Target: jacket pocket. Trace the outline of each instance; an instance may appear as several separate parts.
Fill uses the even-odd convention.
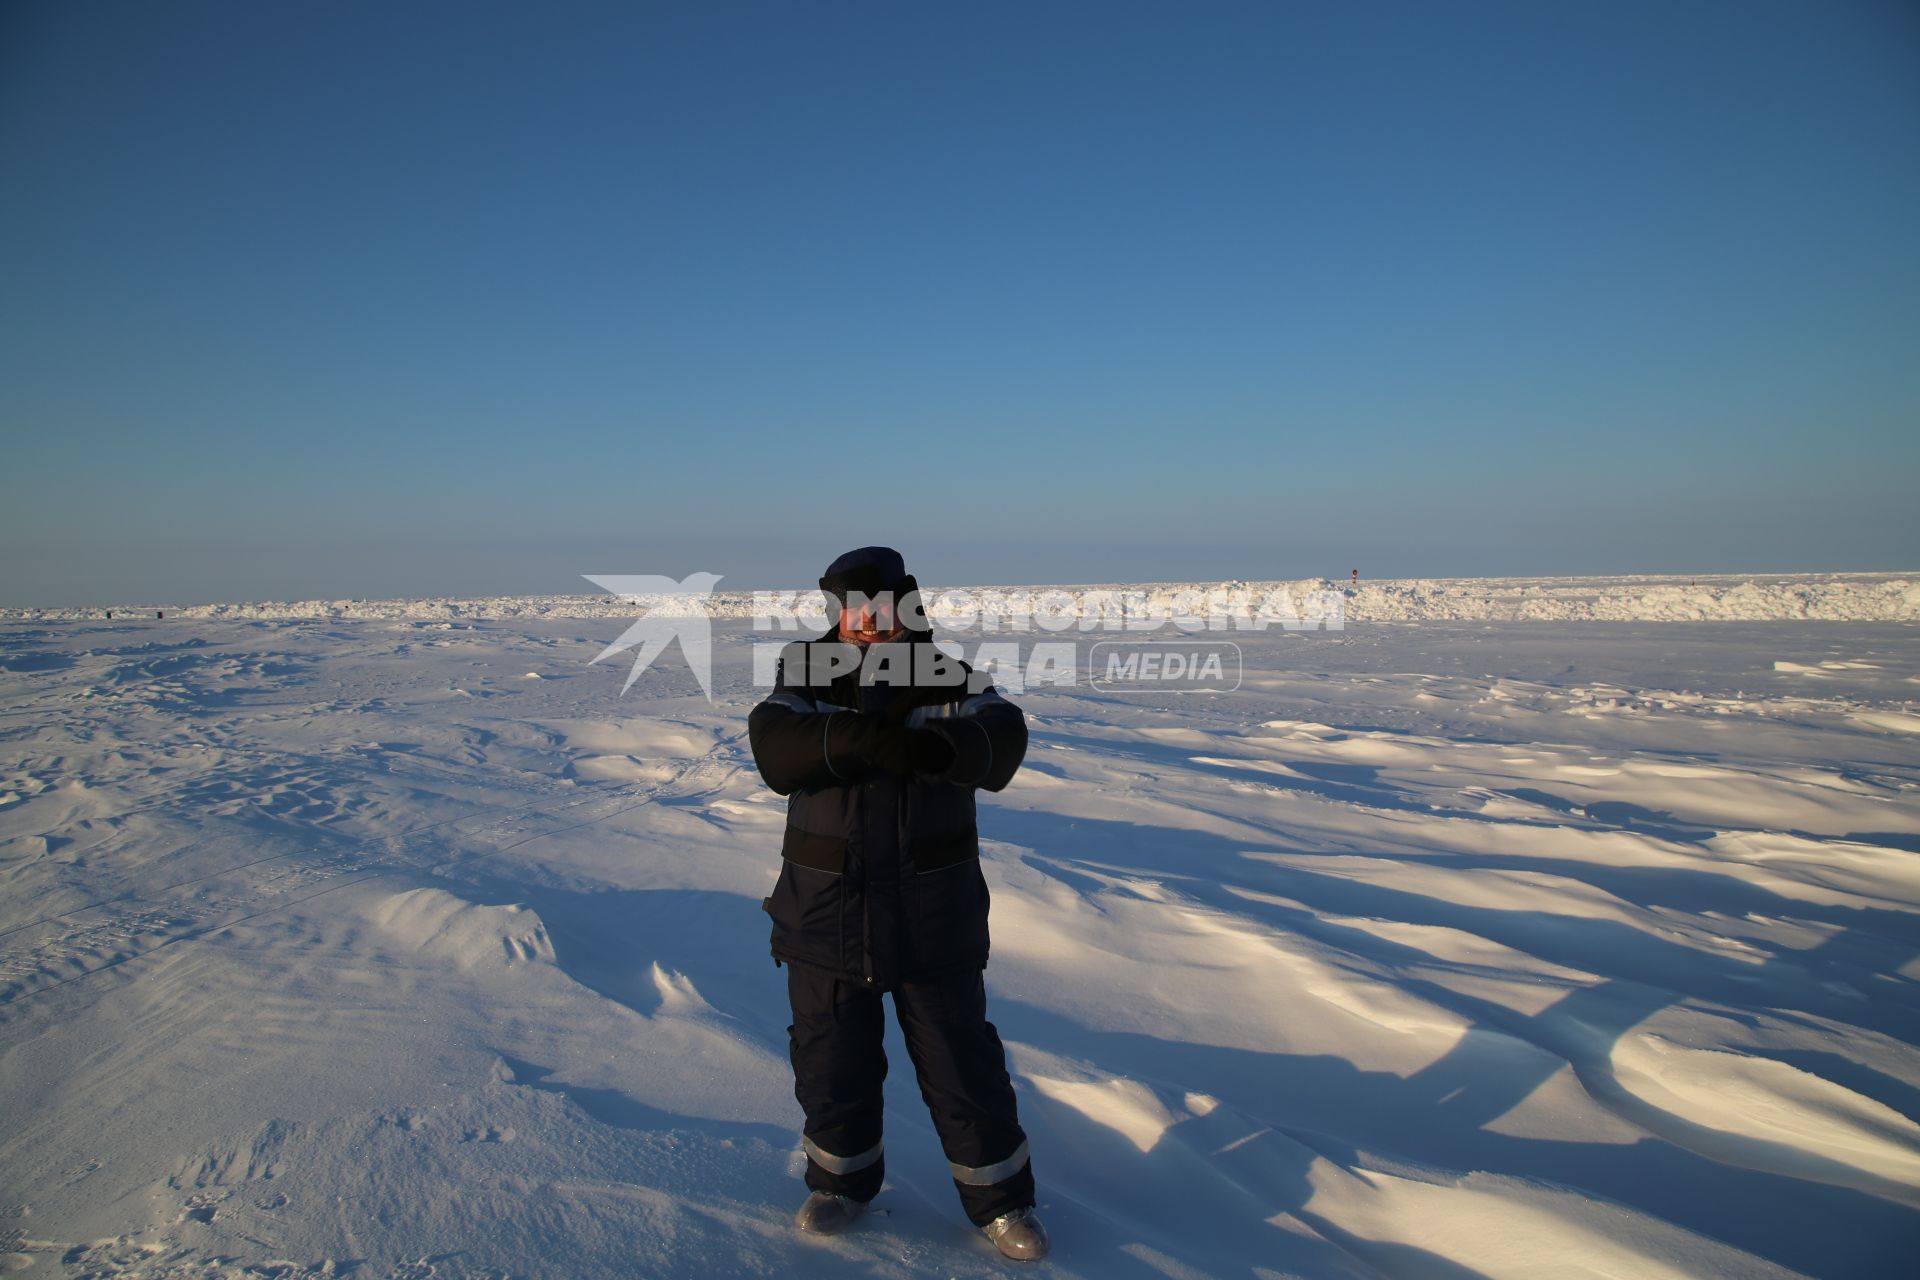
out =
[[[977,860],[979,856],[979,844],[976,830],[970,827],[965,829],[940,833],[915,835],[910,838],[909,848],[911,865],[917,874],[940,871],[970,859]]]
[[[908,918],[909,961],[904,967],[909,975],[933,973],[953,968],[986,964],[989,946],[989,891],[977,856],[963,856],[943,868],[906,877],[903,887]]]
[[[838,968],[843,962],[842,922],[844,895],[844,877],[786,861],[765,907],[773,923],[771,943],[776,954]]]
[[[845,871],[848,841],[843,837],[807,831],[789,826],[785,832],[781,853],[782,859],[799,866],[838,876]]]

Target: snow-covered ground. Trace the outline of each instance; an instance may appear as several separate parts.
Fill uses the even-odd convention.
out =
[[[1855,578],[1482,586],[1360,589],[1347,632],[1241,634],[1246,678],[1233,694],[1024,691],[1034,736],[1026,770],[981,808],[994,906],[991,1009],[1009,1050],[1056,1257],[1035,1272],[1067,1277],[1909,1275],[1920,1234],[1920,638],[1911,622],[1455,621],[1434,600],[1482,600],[1480,617],[1607,615],[1610,600],[1744,604],[1653,616],[1794,616],[1780,600],[1851,601],[1851,618],[1914,618],[1914,580]],[[769,960],[760,901],[774,880],[784,803],[759,784],[746,744],[752,622],[717,624],[714,704],[671,652],[621,697],[624,661],[589,666],[626,611],[609,597],[597,617],[480,604],[226,611],[0,622],[0,1252],[5,1266],[37,1275],[452,1277],[979,1276],[1014,1272],[964,1223],[897,1035],[890,1040],[888,1187],[858,1230],[833,1242],[795,1238],[786,1223],[800,1196],[782,975]]]

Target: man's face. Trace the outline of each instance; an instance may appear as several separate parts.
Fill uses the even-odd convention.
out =
[[[903,630],[897,619],[895,602],[890,592],[883,592],[870,600],[857,592],[850,592],[840,614],[839,629],[842,638],[853,643],[864,645],[895,639]]]

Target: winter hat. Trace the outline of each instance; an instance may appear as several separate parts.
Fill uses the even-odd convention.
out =
[[[899,551],[883,546],[867,546],[850,551],[833,560],[819,581],[820,589],[844,608],[850,592],[857,591],[870,599],[884,592],[892,592],[897,600],[918,589],[917,579],[905,571],[904,560]]]

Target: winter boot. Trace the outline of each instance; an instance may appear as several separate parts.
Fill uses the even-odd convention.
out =
[[[1044,1227],[1031,1206],[1003,1214],[980,1229],[1005,1257],[1016,1260],[1039,1260],[1049,1253],[1049,1239]]]
[[[813,1190],[795,1215],[795,1226],[801,1231],[823,1235],[834,1235],[843,1231],[864,1211],[866,1203],[849,1197]]]

